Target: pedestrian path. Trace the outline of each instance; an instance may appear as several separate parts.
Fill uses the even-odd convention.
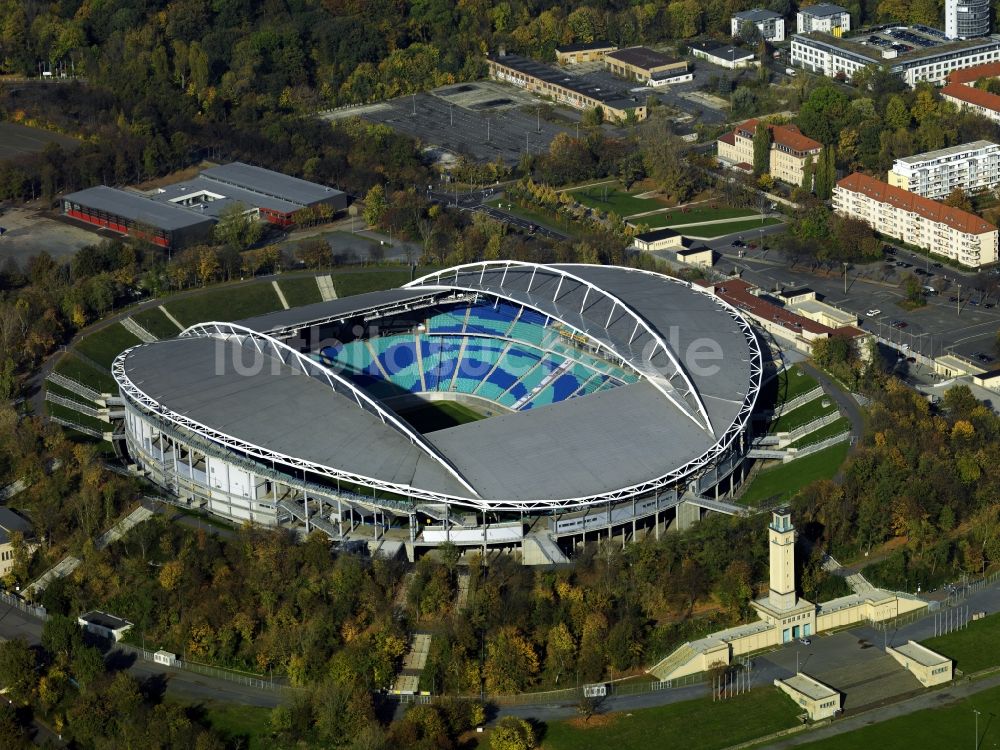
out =
[[[130,316],[126,316],[121,319],[121,323],[123,327],[138,338],[145,343],[151,343],[157,341],[157,337],[143,327]]]
[[[281,288],[276,280],[272,280],[272,284],[275,291],[281,304],[285,310],[291,309],[289,305]]]
[[[159,308],[163,313],[173,324],[177,326],[180,331],[186,330],[185,326],[182,325],[167,309],[164,305],[159,305]]]
[[[338,298],[330,275],[322,275],[316,277],[316,280],[322,300],[327,301],[335,300]]]

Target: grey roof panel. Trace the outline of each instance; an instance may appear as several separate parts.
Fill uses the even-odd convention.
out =
[[[822,3],[820,4],[799,8],[799,13],[810,15],[814,17],[825,17],[848,12],[846,8],[833,4]]]
[[[232,185],[220,185],[215,181],[201,176],[161,188],[150,196],[153,200],[166,205],[175,205],[172,201],[194,194],[208,191],[222,196],[222,198],[186,209],[218,218],[226,208],[241,202],[246,209],[259,208],[267,208],[285,214],[290,214],[301,208],[300,204],[248,190]]]
[[[344,193],[333,188],[304,180],[263,168],[249,165],[239,161],[202,170],[201,175],[205,178],[284,200],[299,205],[309,205],[327,200],[333,196]]]
[[[757,8],[739,12],[733,14],[732,17],[753,22],[759,22],[774,19],[778,19],[783,18],[781,14],[770,10]]]
[[[162,230],[171,231],[214,224],[212,217],[199,215],[187,209],[168,204],[164,204],[139,194],[105,186],[95,186],[64,196],[64,200],[155,227]]]

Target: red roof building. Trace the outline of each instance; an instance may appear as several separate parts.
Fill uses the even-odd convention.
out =
[[[769,160],[769,173],[775,178],[790,184],[799,185],[802,181],[805,161],[811,157],[815,160],[822,148],[822,144],[802,134],[795,125],[778,125],[767,123],[772,142]],[[759,121],[753,118],[739,125],[719,138],[717,142],[718,155],[720,159],[734,165],[753,163],[753,137]]]

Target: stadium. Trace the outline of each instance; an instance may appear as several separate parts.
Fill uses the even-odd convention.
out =
[[[132,467],[183,502],[228,519],[322,531],[338,542],[363,542],[383,554],[415,553],[445,543],[522,551],[525,561],[556,562],[590,534],[628,537],[659,532],[705,510],[725,509],[719,498],[741,481],[753,409],[763,380],[762,348],[754,331],[737,309],[687,281],[645,271],[605,266],[488,261],[440,270],[398,288],[307,305],[242,321],[199,323],[174,338],[136,346],[119,354],[111,368],[124,402],[126,445]]]

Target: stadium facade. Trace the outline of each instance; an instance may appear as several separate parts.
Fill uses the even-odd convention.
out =
[[[749,442],[750,419],[761,387],[764,357],[756,334],[740,312],[712,294],[679,279],[629,268],[495,261],[458,266],[417,279],[402,288],[354,296],[273,313],[237,323],[213,322],[192,326],[176,338],[133,347],[119,355],[112,368],[125,404],[126,445],[134,468],[184,501],[226,518],[268,525],[294,524],[323,531],[339,541],[359,540],[406,552],[443,543],[530,549],[541,562],[559,560],[557,543],[596,531],[634,536],[698,515],[739,483]],[[417,428],[413,412],[441,401],[455,402],[482,418],[462,424]]]

